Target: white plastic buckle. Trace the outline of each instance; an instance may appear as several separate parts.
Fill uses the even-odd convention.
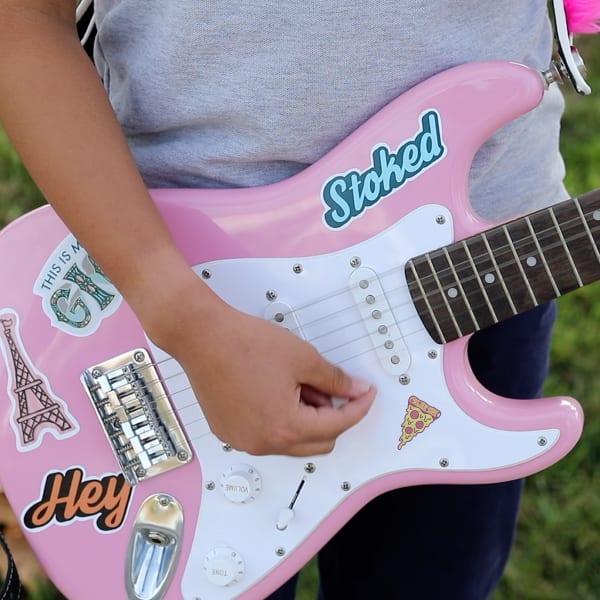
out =
[[[584,78],[586,74],[585,66],[576,48],[572,43],[572,35],[568,29],[564,0],[552,0],[552,9],[554,24],[555,38],[557,43],[558,59],[562,63],[558,68],[566,73],[575,89],[579,94],[588,95],[591,93],[591,88]]]

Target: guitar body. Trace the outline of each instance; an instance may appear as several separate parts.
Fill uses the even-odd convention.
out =
[[[489,228],[472,212],[467,193],[468,172],[474,153],[494,130],[537,105],[545,91],[539,74],[521,65],[500,62],[464,65],[430,79],[388,105],[320,161],[289,180],[269,186],[240,190],[155,190],[152,195],[190,264],[223,299],[245,312],[275,320],[313,343],[330,360],[376,384],[379,395],[366,419],[341,436],[332,454],[301,459],[278,456],[255,457],[231,450],[213,436],[178,364],[152,345],[126,303],[49,207],[41,208],[9,225],[0,235],[0,481],[28,539],[51,578],[67,597],[93,599],[117,598],[211,600],[262,599],[298,570],[365,503],[386,490],[419,484],[496,482],[528,475],[555,463],[573,447],[583,429],[580,405],[568,397],[517,401],[492,395],[475,380],[466,357],[467,337],[440,346],[426,332],[409,295],[403,265],[412,257]],[[131,380],[143,370],[152,374],[142,385]],[[166,443],[161,436],[182,431]]]

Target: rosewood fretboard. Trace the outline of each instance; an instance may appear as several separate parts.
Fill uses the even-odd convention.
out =
[[[416,257],[406,263],[405,272],[413,301],[428,331],[436,342],[445,343],[499,322],[600,279],[600,189],[500,225],[484,232]]]

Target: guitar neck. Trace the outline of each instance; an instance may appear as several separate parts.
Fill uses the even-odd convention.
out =
[[[414,258],[407,262],[405,269],[409,289],[416,308],[428,332],[437,343],[446,343],[514,316],[600,279],[600,188],[581,196],[515,219],[481,233]]]

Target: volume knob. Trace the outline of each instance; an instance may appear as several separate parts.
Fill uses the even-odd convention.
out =
[[[221,475],[221,488],[224,495],[231,503],[242,504],[253,501],[260,492],[262,488],[262,479],[258,471],[250,465],[244,464],[233,465]]]
[[[244,574],[245,570],[245,563],[242,557],[234,550],[229,547],[223,546],[221,547],[216,547],[207,554],[204,560],[204,568],[207,579],[214,585],[220,587],[224,587],[232,585],[239,581]]]

